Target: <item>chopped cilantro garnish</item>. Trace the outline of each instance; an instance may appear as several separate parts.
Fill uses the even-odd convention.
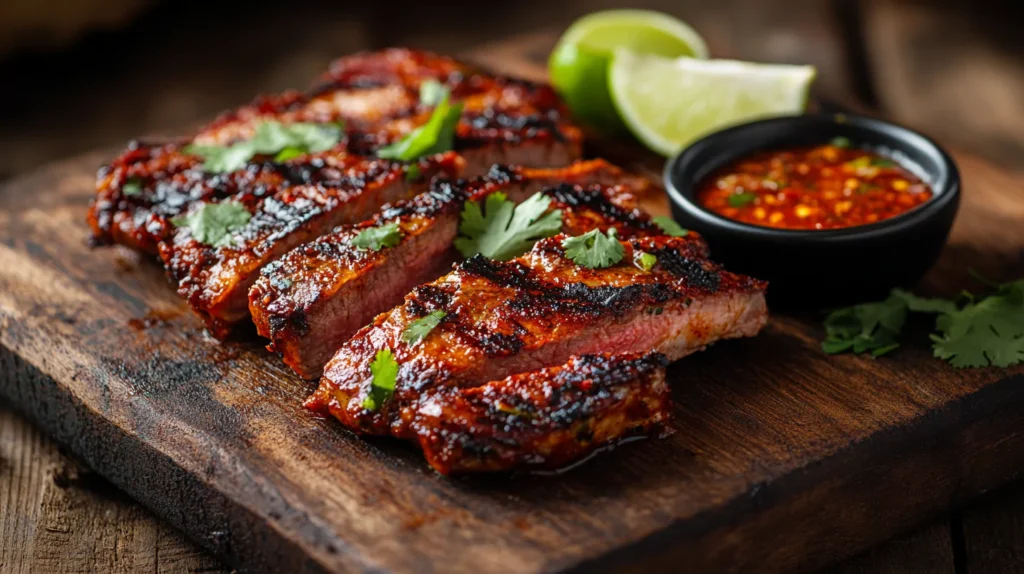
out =
[[[374,360],[370,366],[372,377],[371,387],[362,404],[363,408],[369,410],[377,410],[393,395],[398,375],[398,364],[390,349],[384,349],[377,352]]]
[[[830,145],[840,148],[847,148],[851,147],[852,143],[849,139],[845,137],[840,136],[834,138],[830,141]]]
[[[886,168],[893,167],[897,165],[894,161],[884,158],[872,158],[870,165],[875,167],[879,167]]]
[[[411,322],[402,333],[402,339],[411,346],[416,345],[428,335],[441,321],[447,314],[444,310],[436,310],[425,316]]]
[[[324,151],[336,145],[341,139],[342,127],[338,124],[326,124],[304,123],[284,124],[271,120],[257,124],[253,138],[227,146],[191,145],[185,147],[184,152],[204,158],[203,171],[214,173],[232,172],[244,168],[249,161],[257,155],[274,155],[274,161],[280,162],[307,153]]]
[[[414,181],[419,179],[422,175],[422,171],[420,167],[416,164],[410,164],[406,167],[405,174],[405,179],[408,181]]]
[[[445,91],[428,121],[412,131],[399,141],[378,150],[377,155],[382,158],[409,162],[423,157],[452,150],[456,127],[460,118],[463,106],[462,102],[452,105],[449,102],[450,95]]]
[[[132,196],[142,194],[142,183],[141,179],[133,177],[128,179],[121,187],[121,193],[126,196]]]
[[[173,218],[172,222],[175,226],[188,228],[193,238],[201,243],[216,247],[228,246],[233,242],[231,233],[245,226],[252,216],[242,204],[231,201],[226,201],[219,203],[201,203],[198,208],[183,216]]]
[[[966,302],[959,304],[953,300],[921,298],[896,288],[886,301],[857,305],[833,312],[825,321],[827,337],[822,346],[826,353],[837,353],[851,350],[856,353],[868,351],[877,356],[898,347],[897,339],[909,312],[938,314],[935,326],[937,333],[930,335],[935,356],[949,361],[955,367],[1009,366],[1024,362],[1024,279],[997,286],[996,293],[980,299],[965,291]]]
[[[506,260],[516,257],[528,251],[537,240],[557,234],[562,224],[562,214],[560,210],[547,211],[552,199],[542,194],[537,194],[517,206],[507,199],[505,193],[495,192],[486,197],[483,208],[477,201],[467,201],[463,208],[459,230],[462,235],[455,240],[455,247],[466,257],[481,254],[491,259]]]
[[[634,261],[641,270],[650,271],[657,262],[657,257],[652,254],[637,250],[634,254]]]
[[[436,80],[432,79],[428,79],[420,85],[419,96],[421,104],[428,106],[437,106],[450,92],[443,84]]]
[[[566,238],[562,242],[566,257],[570,259],[578,265],[593,269],[609,267],[621,261],[624,255],[624,246],[618,241],[616,230],[612,228],[605,234],[596,228],[580,236]]]
[[[399,244],[401,236],[401,231],[397,223],[389,223],[381,226],[369,227],[364,229],[351,240],[351,244],[356,247],[375,251],[379,251],[385,247],[393,247]]]
[[[689,231],[682,227],[672,218],[668,216],[656,216],[652,218],[652,222],[656,224],[660,228],[662,232],[669,236],[678,237],[686,236]]]
[[[757,195],[751,192],[744,192],[728,196],[728,204],[732,207],[742,207],[756,200]]]

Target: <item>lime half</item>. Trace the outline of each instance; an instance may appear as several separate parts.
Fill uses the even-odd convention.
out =
[[[549,70],[552,83],[566,101],[576,118],[605,131],[621,131],[624,127],[617,115],[608,91],[607,70],[614,51],[623,48],[641,54],[653,54],[668,57],[685,56],[707,58],[708,52],[705,42],[695,30],[685,23],[663,13],[643,10],[610,10],[590,14],[574,22],[561,37],[549,59]]]
[[[620,116],[635,136],[651,149],[667,156],[674,154],[703,135],[724,127],[766,117],[802,113],[806,107],[810,88],[816,73],[812,66],[769,65],[727,60],[672,59],[620,50],[614,54],[608,75],[610,93]]]

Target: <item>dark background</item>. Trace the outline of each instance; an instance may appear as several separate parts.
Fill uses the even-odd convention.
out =
[[[1024,24],[1020,0],[955,1],[951,0],[718,0],[449,2],[399,1],[344,2],[93,0],[3,0],[0,4],[0,181],[43,166],[48,162],[98,148],[115,149],[135,135],[182,132],[226,108],[248,101],[257,93],[304,86],[334,57],[354,51],[404,45],[460,55],[472,50],[485,64],[507,58],[499,43],[516,42],[531,61],[543,61],[561,31],[577,16],[600,8],[651,7],[683,17],[706,37],[714,56],[758,61],[815,64],[820,72],[815,90],[818,97],[869,108],[929,133],[951,147],[984,156],[1024,180]],[[221,572],[223,567],[135,503],[58,452],[57,447],[0,404],[0,572]],[[1024,489],[1019,486],[996,493],[837,567],[834,572],[1024,572]]]

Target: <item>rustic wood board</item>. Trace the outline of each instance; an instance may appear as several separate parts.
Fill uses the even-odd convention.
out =
[[[413,447],[387,439],[361,440],[298,406],[310,389],[253,342],[220,345],[208,339],[154,264],[120,248],[90,250],[83,218],[98,165],[113,152],[100,152],[50,166],[0,189],[0,394],[111,481],[232,564],[247,570],[520,571],[687,568],[696,571],[808,569],[848,556],[1015,476],[1024,458],[1024,369],[955,371],[930,357],[925,344],[910,344],[891,360],[824,356],[818,349],[820,316],[775,316],[762,337],[724,344],[674,365],[669,372],[677,402],[675,434],[666,439],[632,443],[560,475],[445,479],[429,471]],[[967,190],[950,246],[921,289],[950,294],[970,285],[968,265],[999,279],[1024,276],[1024,193],[1019,182],[967,154],[958,154]],[[656,164],[630,147],[601,150],[648,170]],[[649,202],[652,211],[665,211],[658,195]]]

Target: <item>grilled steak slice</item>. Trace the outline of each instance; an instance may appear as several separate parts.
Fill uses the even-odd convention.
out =
[[[666,357],[658,353],[641,354],[573,356],[566,365],[515,375],[474,388],[445,387],[429,392],[417,402],[412,430],[430,465],[442,474],[503,471],[524,467],[561,468],[593,451],[630,435],[658,433],[671,417],[671,395],[665,380]]]
[[[435,279],[449,270],[459,254],[452,248],[464,199],[478,200],[497,191],[505,192],[513,201],[520,201],[546,186],[558,184],[543,191],[552,198],[552,209],[562,209],[565,232],[579,234],[595,228],[617,227],[621,237],[658,234],[658,230],[637,207],[632,189],[622,186],[609,187],[599,184],[624,181],[641,190],[647,182],[630,179],[621,170],[601,160],[591,160],[560,169],[539,169],[494,167],[488,176],[454,184],[435,180],[431,190],[407,202],[399,202],[360,225],[340,228],[305,246],[299,247],[265,268],[249,293],[250,311],[259,333],[272,341],[268,349],[281,354],[283,360],[303,378],[319,378],[325,364],[343,343],[380,313],[399,304],[412,287]],[[362,230],[396,223],[403,233],[397,245],[377,251],[361,250],[350,243]]]
[[[297,246],[312,240],[340,224],[363,221],[385,204],[408,197],[421,188],[407,181],[404,168],[396,163],[330,152],[321,157],[324,165],[315,172],[292,173],[275,171],[275,175],[224,200],[243,205],[251,217],[245,225],[231,233],[229,240],[210,245],[200,242],[187,227],[178,227],[168,240],[160,243],[160,254],[170,277],[178,286],[178,292],[206,322],[212,335],[221,339],[228,334],[234,324],[249,317],[248,291],[257,278],[261,268]],[[458,156],[450,152],[429,161],[428,175],[439,171],[458,172]],[[202,209],[206,204],[196,204],[192,209]]]
[[[424,80],[440,81],[451,90],[453,99],[464,103],[463,116],[457,128],[453,148],[467,159],[466,177],[483,173],[496,161],[537,167],[565,165],[580,156],[581,131],[566,121],[564,109],[551,87],[493,75],[442,56],[400,49],[344,57],[333,64],[319,86],[306,93],[292,92],[262,98],[219,117],[190,139],[155,145],[136,142],[97,175],[97,193],[87,217],[96,243],[118,243],[150,253],[174,231],[168,220],[189,210],[194,202],[218,200],[258,187],[262,173],[281,169],[295,173],[316,172],[322,165],[316,156],[300,156],[280,166],[271,164],[265,156],[254,157],[244,169],[224,174],[203,173],[201,159],[186,152],[186,144],[227,145],[253,137],[257,126],[271,119],[280,122],[344,123],[346,134],[334,151],[371,156],[382,146],[398,140],[429,119],[433,108],[420,102],[419,89]]]
[[[497,262],[478,256],[466,261],[445,277],[414,289],[401,306],[379,316],[344,345],[327,365],[317,391],[307,402],[308,407],[327,411],[351,429],[364,433],[407,435],[418,395],[444,385],[475,386],[513,374],[561,364],[575,354],[648,352],[655,349],[673,360],[701,349],[716,340],[755,335],[767,321],[763,281],[729,273],[707,260],[707,245],[693,232],[684,237],[647,237],[622,241],[625,255],[620,263],[605,269],[582,268],[564,256],[561,235],[538,242],[530,253],[510,262]],[[362,406],[373,384],[370,366],[379,351],[390,349],[400,366],[392,398],[372,412]],[[438,310],[446,313],[438,326],[416,345],[405,342],[403,334],[411,322]],[[657,263],[647,272],[633,262],[638,250],[657,256]]]

